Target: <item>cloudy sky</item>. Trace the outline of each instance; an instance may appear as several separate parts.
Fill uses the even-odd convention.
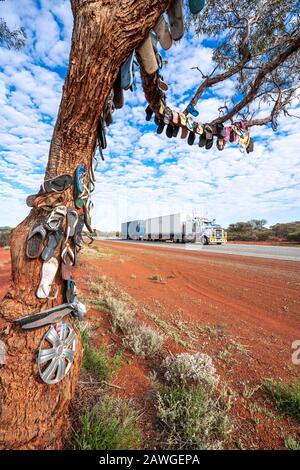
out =
[[[220,152],[215,148],[209,151],[201,149],[196,145],[190,146],[179,138],[171,139],[156,134],[154,124],[145,122],[145,103],[137,70],[137,86],[134,92],[126,92],[124,108],[114,113],[114,122],[108,131],[108,148],[105,152],[106,161],[97,170],[97,184],[93,199],[95,207],[93,213],[94,226],[100,230],[118,229],[122,221],[177,212],[198,212],[209,216],[225,226],[232,222],[254,218],[266,218],[269,224],[300,219],[299,201],[300,197],[300,120],[283,119],[276,134],[269,128],[257,128],[252,131],[255,142],[255,152],[249,155],[241,153],[235,144]],[[4,17],[11,28],[23,26],[27,34],[27,46],[19,52],[0,48],[0,204],[0,225],[16,225],[29,212],[24,202],[27,195],[37,191],[43,178],[52,133],[60,100],[62,85],[67,71],[72,23],[72,16],[68,0],[8,0],[0,5],[0,16]],[[204,72],[212,71],[210,43],[204,39],[187,35],[167,53],[168,64],[163,69],[164,80],[169,84],[168,102],[179,110],[183,110],[200,79],[199,72],[190,68],[199,65]],[[199,120],[206,122],[217,116],[218,108],[230,94],[233,84],[229,81],[218,86],[198,104]]]

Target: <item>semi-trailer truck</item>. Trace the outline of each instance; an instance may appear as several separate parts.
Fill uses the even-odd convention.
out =
[[[138,220],[127,222],[122,224],[122,239],[157,241],[169,241],[186,243],[187,242],[202,243],[203,245],[212,244],[225,244],[227,241],[227,234],[224,229],[213,220],[211,221],[207,218],[195,215],[189,215],[180,213],[157,217],[142,220]]]

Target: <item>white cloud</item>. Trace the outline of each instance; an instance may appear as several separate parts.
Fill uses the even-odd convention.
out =
[[[300,124],[298,120],[288,119],[281,120],[278,134],[274,134],[270,128],[258,128],[252,131],[255,141],[255,151],[252,155],[242,154],[236,146],[229,146],[221,153],[214,147],[210,152],[179,139],[169,139],[164,135],[156,135],[154,124],[145,122],[145,101],[137,71],[137,88],[134,93],[126,92],[124,109],[115,112],[113,125],[108,129],[106,159],[97,172],[97,184],[94,196],[94,225],[101,229],[118,229],[123,220],[196,209],[217,218],[221,224],[258,217],[266,218],[271,222],[299,217],[300,181],[299,136]],[[4,16],[11,27],[25,26],[28,36],[26,48],[20,51],[9,51],[0,47],[0,101],[1,105],[0,126],[0,192],[1,210],[0,225],[15,225],[29,212],[25,202],[26,195],[34,192],[38,189],[47,160],[49,145],[60,100],[63,80],[56,70],[66,70],[72,27],[72,16],[69,1],[41,0],[40,7],[32,0],[12,0],[5,3]],[[170,105],[183,110],[200,81],[201,74],[191,67],[199,66],[204,74],[212,71],[211,57],[212,49],[204,46],[201,38],[187,36],[166,53],[168,64],[163,70],[164,79],[169,84],[168,101]],[[199,119],[206,122],[214,118],[225,99],[233,91],[233,80],[217,86],[209,96],[198,105]],[[260,113],[268,111],[265,105]]]

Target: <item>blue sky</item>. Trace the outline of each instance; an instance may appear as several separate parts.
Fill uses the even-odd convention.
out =
[[[229,146],[221,153],[215,148],[207,152],[197,146],[188,146],[186,141],[156,135],[154,125],[145,121],[145,103],[137,70],[137,87],[134,92],[126,91],[124,108],[114,113],[114,122],[108,131],[108,148],[105,152],[106,161],[97,170],[97,184],[93,199],[94,204],[93,221],[95,227],[103,230],[119,228],[122,221],[177,212],[190,212],[194,210],[213,218],[225,226],[232,222],[254,218],[265,218],[271,224],[281,221],[300,220],[299,202],[300,198],[300,121],[296,119],[281,119],[278,133],[274,134],[270,128],[255,128],[252,132],[255,142],[255,152],[249,155],[242,154],[236,146]],[[24,26],[28,35],[26,47],[20,51],[11,51],[0,47],[0,204],[0,225],[16,225],[29,213],[25,203],[26,196],[37,191],[42,180],[47,160],[49,146],[60,100],[62,86],[67,69],[72,25],[72,16],[68,0],[8,0],[0,5],[0,13],[12,28]],[[166,53],[167,64],[162,72],[169,87],[167,97],[169,104],[179,110],[183,110],[201,77],[192,67],[199,65],[204,72],[212,71],[212,50],[205,39],[187,34]],[[217,116],[218,108],[231,93],[234,83],[230,80],[217,86],[198,104],[199,120],[206,122]]]

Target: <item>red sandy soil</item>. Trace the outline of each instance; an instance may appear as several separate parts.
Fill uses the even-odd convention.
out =
[[[90,256],[82,256],[77,273],[77,283],[82,297],[91,297],[90,284],[104,274],[121,290],[127,292],[136,302],[138,318],[161,332],[160,326],[151,319],[151,315],[167,323],[171,331],[176,333],[182,344],[166,335],[166,350],[173,353],[185,351],[192,352],[200,351],[211,355],[223,384],[227,384],[233,392],[233,407],[231,412],[234,420],[233,447],[269,449],[284,448],[284,438],[289,437],[299,438],[299,428],[294,420],[281,417],[264,391],[259,386],[264,378],[282,379],[292,381],[299,376],[300,367],[292,364],[292,342],[300,338],[300,263],[294,262],[200,252],[123,244],[119,242],[95,242],[95,247],[110,254],[101,258]],[[133,398],[145,405],[151,398],[152,384],[148,376],[150,371],[160,366],[153,361],[141,360],[126,352],[129,363],[124,365],[113,379],[113,384],[123,388],[117,390],[118,394],[127,398]],[[116,349],[121,343],[121,337],[108,332],[109,320],[106,313],[90,305],[88,318],[99,322],[98,341],[113,344]],[[0,249],[0,299],[9,283],[9,252]],[[154,274],[161,275],[163,282],[151,280]]]
[[[0,301],[1,301],[7,290],[10,282],[11,277],[10,258],[10,253],[9,249],[6,249],[0,248]]]

